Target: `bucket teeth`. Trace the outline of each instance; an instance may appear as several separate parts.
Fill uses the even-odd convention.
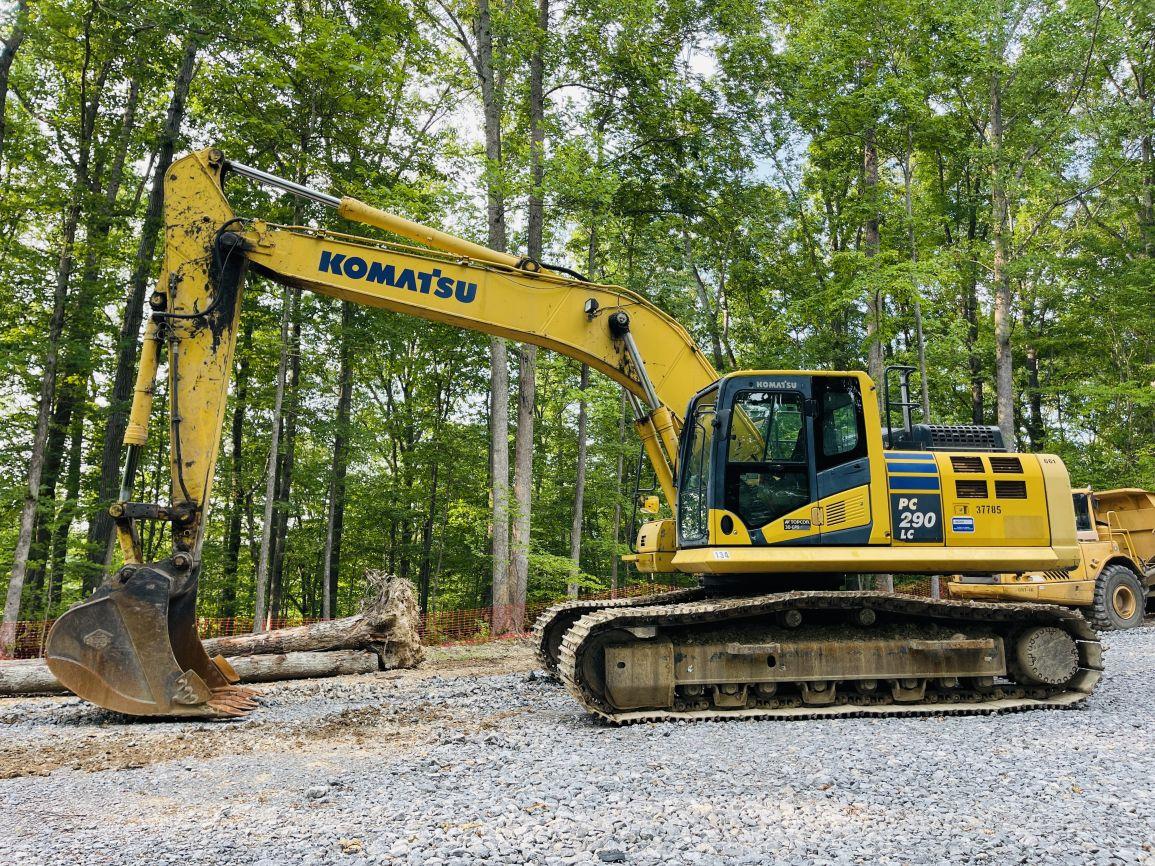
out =
[[[223,715],[235,717],[243,717],[260,705],[252,698],[233,689],[214,690],[207,702],[207,706]]]
[[[234,685],[227,687],[214,690],[214,694],[228,694],[249,699],[254,701],[262,695],[259,690],[244,686]]]
[[[224,677],[230,684],[235,684],[239,682],[240,678],[231,664],[223,655],[218,655],[210,659]]]

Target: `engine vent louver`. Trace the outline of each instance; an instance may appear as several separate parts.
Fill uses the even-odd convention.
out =
[[[962,498],[979,499],[988,497],[988,485],[986,480],[956,480],[956,498]]]
[[[1021,461],[1018,457],[995,457],[993,456],[989,458],[991,463],[992,472],[998,474],[1021,474],[1023,471]]]
[[[995,484],[996,497],[1002,499],[1027,499],[1027,494],[1026,485],[1025,481],[1013,481],[997,480]]]
[[[845,500],[833,504],[825,509],[826,526],[832,526],[845,522],[847,505]]]
[[[954,471],[958,473],[982,473],[984,469],[981,457],[962,456],[952,456],[951,461]]]

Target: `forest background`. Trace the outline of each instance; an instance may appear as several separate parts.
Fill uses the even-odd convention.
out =
[[[687,324],[717,368],[864,368],[877,377],[885,363],[923,364],[933,421],[998,424],[1019,449],[1060,453],[1078,484],[1155,487],[1155,157],[1155,9],[1148,0],[871,0],[236,0],[224,7],[195,0],[18,0],[0,5],[0,559],[8,583],[7,620],[50,618],[97,586],[111,554],[106,504],[118,495],[120,447],[148,289],[157,269],[163,176],[175,153],[216,144],[233,159],[639,292]],[[511,629],[523,602],[624,584],[637,453],[619,387],[559,356],[381,311],[361,309],[250,280],[204,556],[200,613],[211,616],[253,616],[258,575],[268,583],[267,613],[282,617],[349,613],[362,593],[365,569],[382,567],[417,581],[431,610],[512,604]],[[238,212],[348,230],[335,216],[256,186],[230,187]],[[167,501],[165,424],[155,422],[136,499]],[[167,539],[150,530],[145,553],[163,557]]]

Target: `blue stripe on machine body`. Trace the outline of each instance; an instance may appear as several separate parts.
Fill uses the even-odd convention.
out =
[[[924,474],[933,473],[937,474],[937,465],[933,463],[901,462],[888,462],[887,467],[888,474],[922,473]]]
[[[891,490],[940,490],[940,481],[937,476],[931,477],[926,476],[898,475],[891,474],[888,476]]]

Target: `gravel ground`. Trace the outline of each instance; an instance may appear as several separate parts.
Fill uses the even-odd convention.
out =
[[[615,730],[593,722],[556,686],[534,675],[529,648],[505,643],[433,658],[423,671],[270,686],[256,716],[241,723],[126,723],[69,698],[0,700],[0,864],[343,864],[553,864],[622,862],[630,864],[893,863],[1155,863],[1155,627],[1106,637],[1108,674],[1085,709],[985,717],[645,725]]]

